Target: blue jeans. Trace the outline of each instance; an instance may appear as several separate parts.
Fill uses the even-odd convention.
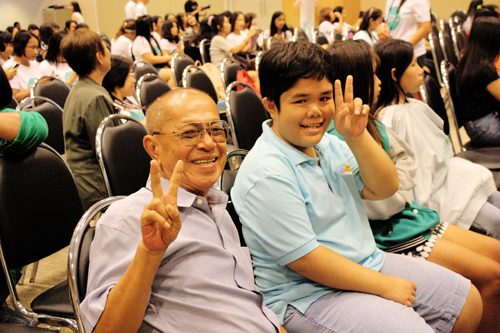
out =
[[[479,146],[495,146],[500,145],[500,117],[498,112],[493,112],[485,116],[476,120],[466,122],[464,125],[468,135],[470,138],[472,143]]]
[[[304,314],[289,304],[284,317],[284,327],[290,333],[356,333],[360,332],[381,333],[413,333],[450,332],[462,310],[470,288],[470,281],[459,275],[445,268],[430,262],[397,254],[386,253],[384,263],[380,272],[387,275],[397,276],[411,280],[417,284],[416,301],[411,308],[372,294],[347,291],[334,291],[321,297],[311,304]]]

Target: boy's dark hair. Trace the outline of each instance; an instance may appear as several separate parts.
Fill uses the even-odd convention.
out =
[[[383,107],[391,105],[394,102],[399,104],[400,98],[400,92],[404,92],[400,84],[400,79],[410,64],[412,63],[414,55],[414,49],[412,43],[398,39],[392,39],[381,42],[375,46],[375,51],[380,59],[380,65],[377,71],[377,75],[381,81],[381,91],[376,106],[377,110]],[[394,67],[395,69],[394,75],[397,81],[393,80],[391,72]]]
[[[119,56],[111,56],[111,69],[106,75],[103,80],[102,85],[108,92],[113,99],[114,88],[121,88],[123,87],[128,76],[133,63],[129,60]]]
[[[39,30],[38,26],[35,24],[30,24],[28,27],[28,31],[37,30]]]
[[[259,75],[261,94],[263,98],[267,98],[274,103],[279,111],[280,107],[280,98],[282,94],[292,88],[301,79],[306,79],[313,78],[321,81],[325,76],[332,85],[334,81],[331,60],[331,55],[318,44],[301,42],[289,42],[274,47],[270,50],[264,53],[259,66]]]
[[[37,36],[30,32],[23,30],[22,30],[16,34],[13,41],[14,54],[20,57],[25,56],[25,49],[28,43],[31,38],[35,38],[39,43],[39,40]]]
[[[80,76],[84,76],[88,75],[95,70],[97,64],[96,55],[99,51],[103,56],[105,53],[103,42],[100,36],[95,32],[85,29],[78,29],[74,33],[66,35],[62,40],[60,46],[62,54],[72,69]]]

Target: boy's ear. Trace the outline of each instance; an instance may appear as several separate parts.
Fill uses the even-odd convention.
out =
[[[391,76],[393,80],[397,82],[397,79],[395,74],[396,72],[396,68],[392,68],[391,71]]]
[[[266,96],[263,100],[263,103],[265,108],[269,113],[271,117],[271,118],[275,119],[275,115],[278,113],[278,109],[276,105],[273,101],[270,101]]]

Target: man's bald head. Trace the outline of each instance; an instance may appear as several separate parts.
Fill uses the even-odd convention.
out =
[[[164,125],[170,121],[177,115],[184,112],[189,109],[188,104],[191,102],[201,99],[208,99],[212,100],[210,96],[200,90],[192,88],[177,88],[171,90],[160,97],[149,107],[146,116],[147,130],[150,135],[155,132],[160,132]]]

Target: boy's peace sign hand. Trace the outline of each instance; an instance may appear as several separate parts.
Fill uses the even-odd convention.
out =
[[[352,138],[360,136],[366,128],[368,120],[369,108],[367,105],[363,105],[363,101],[359,98],[354,98],[353,89],[353,77],[349,75],[346,80],[345,93],[343,96],[340,79],[335,81],[335,113],[334,118],[335,128],[343,138],[347,141]]]
[[[160,169],[158,162],[152,159],[150,172],[151,176],[151,186],[153,194],[153,201],[145,207],[141,217],[141,227],[143,240],[143,244],[151,251],[165,251],[170,244],[175,240],[181,228],[182,224],[177,205],[177,195],[181,180],[184,165],[182,161],[178,161],[172,174],[167,192],[163,193],[161,182]]]

